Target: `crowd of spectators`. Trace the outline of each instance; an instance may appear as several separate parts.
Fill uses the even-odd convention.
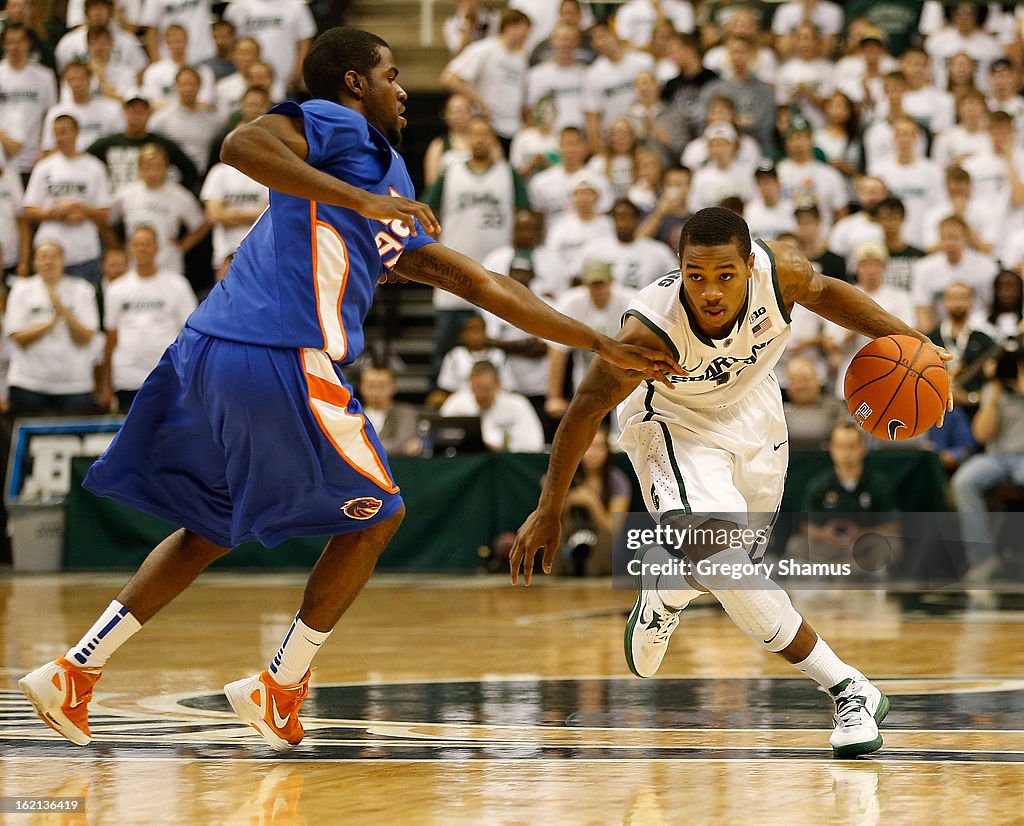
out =
[[[451,58],[437,82],[448,93],[442,133],[425,152],[423,198],[439,213],[445,243],[522,282],[567,314],[612,334],[632,295],[673,268],[680,229],[690,213],[708,205],[726,206],[745,216],[755,237],[792,243],[824,274],[848,280],[950,350],[959,411],[950,430],[920,438],[954,474],[982,442],[1001,451],[990,416],[971,428],[978,409],[995,398],[993,362],[999,351],[1019,346],[1024,301],[1024,100],[1022,89],[1024,10],[1014,4],[889,0],[868,3],[651,0],[511,0],[488,7],[479,0],[461,0],[443,30]],[[124,410],[154,354],[173,335],[213,272],[222,277],[232,250],[267,203],[267,190],[216,159],[226,132],[302,89],[301,64],[316,27],[304,0],[137,0],[70,0],[62,17],[44,0],[8,0],[0,25],[0,247],[9,295],[3,326],[9,412]],[[589,356],[548,346],[439,292],[436,306],[435,388],[430,405],[488,418],[484,439],[497,449],[533,449],[549,440]],[[778,372],[803,447],[825,447],[838,418],[843,369],[863,341],[796,307],[789,350]],[[407,414],[396,444],[416,452]],[[1017,393],[1015,383],[1003,378],[999,399]],[[204,249],[204,275],[191,264]]]
[[[123,3],[112,0],[8,0],[0,21],[0,246],[4,272],[2,358],[3,408],[12,415],[126,410],[134,393],[215,278],[223,276],[229,256],[268,201],[267,189],[218,161],[220,143],[229,130],[266,112],[274,102],[303,92],[300,65],[317,27],[304,0],[235,0],[229,4],[203,0],[143,0]]]
[[[533,290],[563,311],[608,333],[633,294],[671,269],[681,225],[693,211],[716,204],[743,214],[754,237],[787,242],[799,248],[820,272],[853,283],[892,313],[950,349],[958,410],[946,424],[905,446],[935,450],[951,476],[959,497],[974,510],[992,482],[1024,480],[1013,462],[970,460],[972,453],[1017,452],[1012,439],[997,437],[989,415],[972,428],[978,409],[996,395],[993,367],[999,352],[1020,345],[1024,262],[1024,100],[1022,89],[1024,10],[1015,4],[936,2],[835,3],[824,0],[713,2],[634,0],[613,4],[561,0],[511,0],[504,9],[486,9],[476,0],[463,0],[444,28],[452,58],[438,80],[451,95],[445,113],[446,132],[429,154],[427,199],[451,232],[446,242],[479,259],[482,246],[503,250],[488,265],[505,274],[514,262]],[[845,412],[841,401],[844,369],[865,340],[796,307],[789,349],[779,370],[795,440],[804,448],[826,448]],[[511,376],[497,363],[504,386],[531,399],[547,430],[562,416],[588,356],[549,346],[547,360]],[[437,362],[452,344],[467,310],[439,297],[438,310],[460,312],[437,338]],[[1018,388],[1006,377],[999,386],[1002,412]],[[480,360],[493,342],[484,337],[476,350]],[[548,371],[543,401],[537,374]],[[870,449],[887,446],[869,437]]]

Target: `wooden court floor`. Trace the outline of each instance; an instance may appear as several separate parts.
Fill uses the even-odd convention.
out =
[[[302,709],[308,737],[295,752],[280,758],[229,714],[221,684],[258,670],[274,652],[300,598],[303,576],[208,574],[112,658],[91,707],[95,742],[84,749],[63,741],[37,720],[15,686],[23,672],[66,651],[114,595],[124,575],[9,576],[0,580],[0,796],[83,797],[84,811],[69,815],[5,814],[3,823],[138,824],[644,824],[986,824],[1024,824],[1024,598],[991,596],[966,606],[950,595],[898,596],[863,592],[794,594],[797,605],[839,653],[873,677],[893,699],[882,751],[872,759],[834,761],[828,748],[831,701],[785,663],[748,643],[715,605],[691,605],[658,678],[644,681],[629,675],[621,651],[624,614],[633,598],[602,580],[511,589],[505,578],[376,577],[319,655],[311,694]]]

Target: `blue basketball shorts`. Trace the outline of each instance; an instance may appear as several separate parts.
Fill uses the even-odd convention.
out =
[[[360,530],[390,518],[403,504],[381,443],[340,371],[325,353],[319,350],[267,348],[210,337],[186,327],[142,386],[118,435],[84,480],[86,490],[171,521],[227,548],[254,539],[269,547],[291,537],[341,534]]]

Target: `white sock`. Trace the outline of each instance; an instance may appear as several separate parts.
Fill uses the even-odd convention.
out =
[[[668,607],[677,610],[682,610],[691,601],[702,593],[702,592],[692,588],[682,581],[680,577],[676,576],[673,580],[672,584],[681,587],[665,588],[660,585],[662,577],[659,577],[657,588],[658,595],[664,604]]]
[[[827,690],[836,686],[845,679],[862,676],[859,671],[844,662],[837,656],[823,639],[819,636],[811,652],[806,659],[793,665],[815,681]]]
[[[330,635],[332,631],[320,632],[306,626],[297,614],[279,650],[267,668],[277,685],[286,686],[296,685],[303,678],[319,648]]]
[[[117,600],[111,602],[105,611],[79,642],[65,654],[65,658],[77,666],[83,668],[101,668],[114,652],[142,627],[136,618]]]

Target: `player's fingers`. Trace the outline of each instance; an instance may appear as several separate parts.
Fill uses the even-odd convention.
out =
[[[531,583],[534,564],[534,558],[536,553],[536,549],[528,546],[523,557],[523,577],[524,585],[528,587]]]
[[[542,567],[545,573],[550,574],[551,572],[554,558],[557,547],[556,543],[552,543],[544,547],[544,550],[542,562]]]

